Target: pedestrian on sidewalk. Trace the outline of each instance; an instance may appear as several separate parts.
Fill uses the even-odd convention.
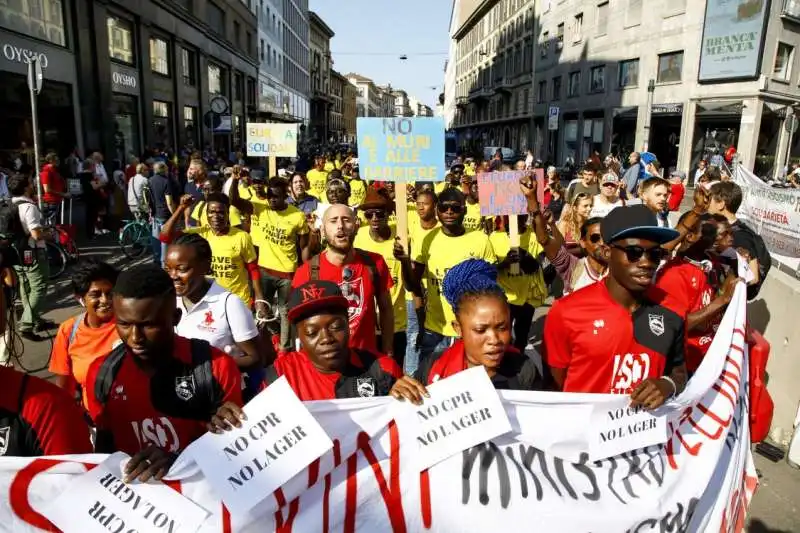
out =
[[[40,211],[34,199],[34,186],[28,175],[16,174],[9,179],[8,183],[13,203],[18,212],[22,229],[27,239],[22,241],[22,250],[19,250],[20,264],[14,267],[19,279],[20,294],[23,305],[23,312],[19,325],[19,333],[25,339],[33,341],[43,340],[36,333],[53,328],[56,324],[42,318],[44,300],[47,290],[49,267],[45,244],[46,235]]]

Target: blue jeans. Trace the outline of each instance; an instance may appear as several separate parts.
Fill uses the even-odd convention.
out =
[[[407,327],[406,331],[407,337],[407,341],[404,360],[404,365],[403,369],[405,374],[413,376],[417,369],[419,364],[419,351],[416,346],[419,333],[419,326],[414,301],[406,301],[407,313]]]
[[[451,346],[456,339],[456,337],[445,336],[439,333],[424,329],[421,333],[423,337],[419,354],[419,364],[421,364],[429,358],[436,358],[442,354],[445,350]]]
[[[153,263],[163,267],[165,262],[167,245],[159,240],[159,236],[163,226],[167,221],[163,219],[158,219],[154,217],[152,221],[152,238],[151,242],[153,254]]]

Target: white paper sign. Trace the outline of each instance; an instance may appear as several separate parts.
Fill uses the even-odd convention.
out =
[[[618,455],[622,453],[664,443],[668,436],[667,431],[666,416],[656,416],[643,407],[630,407],[630,398],[622,397],[619,401],[599,404],[594,407],[589,428],[590,460],[597,461]]]
[[[417,465],[421,471],[427,469],[445,459],[477,444],[487,441],[511,431],[511,425],[497,393],[483,367],[474,367],[427,386],[431,398],[425,398],[422,406],[404,403],[405,408],[414,410],[415,416],[407,414],[409,420],[413,419],[419,425],[415,436],[420,450],[417,459]]]
[[[247,123],[246,130],[247,156],[252,157],[267,157],[271,156],[284,157],[295,157],[297,153],[297,124],[271,123]]]
[[[111,531],[127,531],[177,533],[196,533],[210,513],[173,489],[160,482],[153,481],[145,484],[137,482],[127,484],[123,482],[122,464],[131,458],[126,454],[119,452],[110,456],[102,463],[78,478],[59,496],[43,510],[43,514],[55,525],[65,533],[107,533]]]
[[[234,514],[245,513],[265,499],[271,496],[273,492],[333,447],[333,442],[297,397],[285,378],[281,377],[250,401],[243,409],[247,417],[240,428],[220,434],[208,433],[190,445],[186,452],[197,464],[227,507]]]

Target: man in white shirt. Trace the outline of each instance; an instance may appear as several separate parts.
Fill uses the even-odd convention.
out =
[[[149,182],[149,170],[146,164],[139,163],[136,167],[136,173],[130,180],[127,187],[127,200],[128,206],[132,214],[137,218],[141,216],[147,220],[149,209],[149,198],[147,198],[147,192],[146,188]]]
[[[609,172],[604,175],[600,182],[601,187],[599,194],[595,195],[591,212],[589,217],[605,217],[612,209],[625,205],[624,201],[620,198],[620,180],[616,174]]]
[[[23,313],[19,323],[19,333],[24,339],[35,341],[44,340],[36,334],[51,329],[56,324],[42,318],[43,306],[45,299],[49,274],[49,265],[45,246],[46,230],[43,226],[41,213],[34,199],[34,185],[27,175],[17,174],[8,179],[8,188],[18,212],[21,224],[21,230],[27,237],[27,241],[23,240],[18,244],[19,264],[14,266],[19,280],[20,295],[23,306]]]

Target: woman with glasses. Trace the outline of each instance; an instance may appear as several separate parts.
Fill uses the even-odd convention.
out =
[[[581,252],[579,244],[579,237],[581,228],[589,217],[593,206],[593,197],[585,193],[579,193],[574,196],[567,209],[565,209],[560,220],[557,224],[557,228],[563,237],[568,250],[574,254],[580,256]]]

